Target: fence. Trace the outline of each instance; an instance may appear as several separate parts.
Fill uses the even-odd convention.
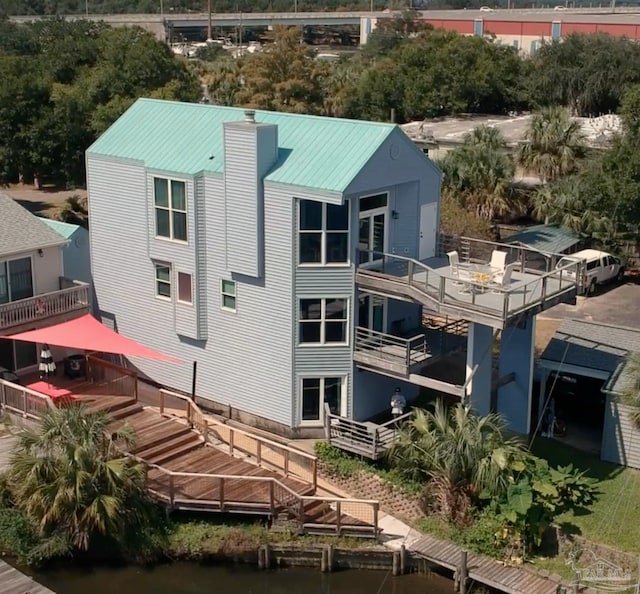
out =
[[[44,411],[48,409],[54,408],[52,401],[45,395],[39,393],[28,388],[0,379],[0,406],[3,410],[11,413],[18,414],[28,419],[35,420],[39,419]]]
[[[137,399],[138,378],[136,372],[120,367],[93,354],[87,356],[87,379],[93,383],[92,393],[100,393],[118,396],[128,396]]]
[[[166,398],[170,397],[176,402],[180,403],[183,407],[178,411],[184,413],[189,423],[204,436],[205,440],[216,439],[228,446],[231,456],[237,451],[252,457],[258,465],[267,466],[280,472],[287,476],[293,476],[313,485],[315,491],[317,487],[317,459],[312,455],[276,442],[230,426],[211,417],[207,417],[197,405],[188,397],[165,390],[160,390],[160,414],[167,414],[171,412],[166,406]]]

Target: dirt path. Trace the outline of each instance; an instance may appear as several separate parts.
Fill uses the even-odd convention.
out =
[[[86,190],[82,189],[68,190],[61,190],[45,186],[44,188],[39,190],[35,189],[33,185],[23,184],[25,185],[16,184],[1,187],[0,192],[4,193],[11,197],[34,214],[50,218],[57,219],[60,212],[67,198],[74,195],[85,198],[87,194]]]

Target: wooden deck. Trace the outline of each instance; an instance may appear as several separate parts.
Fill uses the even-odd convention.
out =
[[[56,593],[36,582],[30,577],[22,573],[5,562],[0,560],[0,592],[3,594],[54,594]]]
[[[556,594],[558,582],[527,570],[522,567],[512,567],[506,566],[498,561],[481,555],[469,554],[467,560],[468,573],[470,580],[509,594]],[[462,550],[458,545],[443,541],[430,536],[424,536],[408,548],[413,554],[437,565],[456,572],[460,562]]]

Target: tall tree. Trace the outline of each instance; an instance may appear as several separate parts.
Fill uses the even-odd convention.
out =
[[[263,51],[244,56],[240,69],[243,85],[237,95],[237,101],[244,105],[257,108],[300,113],[320,113],[323,100],[320,67],[312,50],[301,43],[299,28],[274,27],[272,38]]]
[[[547,107],[533,115],[525,135],[525,140],[519,149],[517,157],[519,163],[522,167],[539,175],[543,182],[554,181],[575,171],[580,159],[585,155],[585,138],[579,123],[571,118],[567,111],[560,107]]]

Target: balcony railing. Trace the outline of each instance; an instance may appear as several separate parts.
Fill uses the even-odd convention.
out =
[[[25,299],[14,301],[0,305],[0,331],[17,326],[76,311],[81,312],[88,312],[90,300],[89,285],[72,280],[72,286],[68,286],[70,282],[66,279],[61,279],[61,286],[67,286],[60,290],[38,295]]]
[[[404,375],[408,375],[413,367],[424,362],[429,359],[430,355],[426,339],[423,333],[410,338],[399,337],[361,327],[356,327],[355,335],[354,360],[360,363]]]

